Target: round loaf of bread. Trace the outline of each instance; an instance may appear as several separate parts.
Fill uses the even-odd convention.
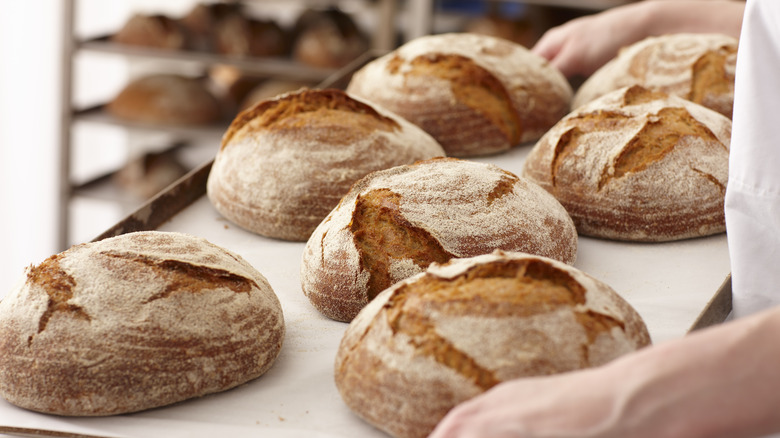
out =
[[[130,81],[113,100],[106,105],[106,110],[114,116],[129,121],[156,124],[180,124],[189,125],[214,123],[222,118],[222,108],[220,102],[208,89],[205,83],[200,80],[176,74],[163,73],[143,76]]]
[[[639,314],[609,286],[568,265],[546,258],[518,253],[498,252],[467,259],[456,259],[445,265],[434,264],[425,272],[396,284],[383,292],[350,323],[339,346],[335,366],[335,383],[346,405],[367,422],[397,438],[422,438],[427,436],[450,409],[502,382],[523,377],[548,375],[602,365],[624,354],[632,352],[651,343],[648,331]]]
[[[336,7],[322,10],[316,9],[307,9],[296,20],[291,54],[293,59],[305,65],[320,68],[339,68],[343,67],[363,54],[370,48],[369,40],[359,27],[350,14],[344,12]]]
[[[437,156],[444,156],[444,151],[432,137],[402,118],[334,89],[321,90],[303,90],[260,102],[237,116],[224,136],[209,176],[207,186],[208,197],[216,209],[229,220],[246,229],[265,236],[287,240],[304,241],[347,192],[352,183],[370,172]]]
[[[614,90],[633,85],[641,85],[652,90],[661,91],[687,99],[714,110],[730,118],[733,110],[734,85],[738,40],[729,36],[718,34],[692,34],[682,33],[648,38],[622,49],[616,58],[606,64],[587,79],[576,92],[573,102],[573,109]]]
[[[526,158],[522,174],[554,195],[571,215],[581,235],[632,241],[669,241],[715,234],[725,231],[724,198],[727,181],[731,124],[730,119],[712,110],[678,97],[635,86],[612,92],[570,113],[539,140]]]
[[[115,34],[110,37],[111,41],[119,44],[154,48],[159,49],[181,50],[189,48],[188,37],[186,30],[178,21],[161,14],[133,14]]]
[[[178,233],[158,232],[138,232],[73,247],[26,269],[25,277],[0,303],[0,395],[11,403],[30,410],[68,416],[98,416],[140,411],[231,388],[258,377],[271,367],[281,349],[285,328],[280,303],[265,278],[242,258],[202,239]]]
[[[492,165],[452,158],[438,158],[369,174],[358,182],[313,233],[304,249],[301,275],[303,292],[320,312],[332,319],[349,321],[376,295],[396,282],[423,271],[433,262],[443,263],[452,258],[472,257],[499,249],[537,254],[569,263],[576,261],[577,233],[572,221],[564,209],[552,196],[536,185]]]
[[[454,33],[425,36],[415,39],[386,55],[371,62],[356,72],[350,81],[347,91],[383,106],[421,127],[439,141],[449,156],[463,157],[490,154],[506,150],[521,143],[537,139],[569,111],[572,90],[564,76],[542,58],[518,44],[490,36],[467,33]]]

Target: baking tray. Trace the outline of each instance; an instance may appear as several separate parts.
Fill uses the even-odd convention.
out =
[[[274,366],[260,378],[232,390],[140,413],[99,418],[67,418],[28,412],[0,400],[0,434],[39,430],[37,436],[210,437],[220,433],[234,437],[381,437],[386,436],[360,420],[343,404],[333,381],[333,360],[346,324],[326,319],[312,307],[301,291],[299,269],[304,243],[275,240],[247,232],[223,218],[213,207],[205,195],[206,183],[211,166],[209,161],[194,170],[99,236],[95,240],[130,232],[145,230],[179,231],[200,236],[241,255],[267,277],[282,304],[287,330],[283,348]],[[730,267],[725,233],[716,236],[665,243],[627,243],[580,237],[576,267],[609,284],[638,310],[645,320],[654,342],[658,343],[684,336],[688,331],[721,322],[730,312]],[[530,146],[524,145],[502,154],[473,160],[492,163],[518,175]],[[60,435],[46,435],[55,430]]]

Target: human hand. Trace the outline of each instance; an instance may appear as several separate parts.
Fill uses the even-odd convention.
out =
[[[644,2],[609,9],[600,13],[577,18],[549,30],[545,33],[532,49],[533,52],[547,59],[567,77],[578,75],[588,76],[617,55],[620,48],[637,41],[644,36],[642,26]]]
[[[612,390],[614,386],[603,379],[613,380],[601,368],[561,374],[554,376],[518,379],[500,384],[487,392],[456,407],[442,420],[429,438],[551,438],[555,437],[578,438],[604,438],[622,436],[616,429],[616,418],[617,400]]]

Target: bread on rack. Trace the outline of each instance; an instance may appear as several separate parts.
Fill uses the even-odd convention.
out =
[[[68,416],[99,416],[133,412],[161,406],[229,389],[261,376],[271,367],[280,351],[285,333],[283,314],[278,299],[265,277],[239,256],[200,238],[179,233],[150,231],[133,233],[73,247],[25,270],[25,276],[0,303],[0,395],[11,403],[29,410]]]
[[[555,196],[571,215],[580,234],[611,239],[648,242],[669,241],[721,233],[725,230],[724,201],[728,172],[731,120],[721,114],[685,99],[635,85],[612,92],[575,110],[552,128],[534,147],[526,158],[522,174],[543,187]]]
[[[240,3],[198,3],[184,16],[179,20],[188,31],[190,36],[193,41],[192,45],[202,50],[233,56],[248,56],[261,57],[286,55],[289,51],[290,39],[285,30],[273,19],[257,19],[249,16]]]
[[[611,91],[636,84],[654,90],[661,91],[693,101],[716,111],[730,118],[733,110],[734,85],[738,40],[730,36],[718,34],[694,34],[682,33],[650,37],[622,49],[617,56],[598,70],[583,83],[574,96],[573,107],[575,108]]]
[[[398,283],[383,292],[350,323],[338,348],[335,366],[335,383],[346,405],[367,422],[397,438],[425,438],[450,409],[502,382],[519,378],[554,374],[598,366],[650,344],[650,338],[644,322],[635,309],[606,284],[568,265],[546,258],[519,253],[497,252],[468,259],[456,259],[445,265],[434,264],[425,272]]]
[[[350,15],[336,8],[329,8],[324,10],[308,9],[299,16],[294,28],[292,55],[293,59],[305,65],[320,68],[338,68],[343,67],[365,53],[369,48],[369,41]]]
[[[452,33],[420,37],[409,42],[392,52],[369,63],[354,74],[347,88],[348,92],[386,107],[421,127],[439,141],[450,156],[463,157],[490,154],[507,150],[521,143],[536,140],[569,111],[572,90],[564,76],[542,58],[520,45],[495,37],[466,33]]]
[[[115,117],[129,121],[156,124],[177,124],[190,125],[215,123],[223,118],[223,108],[220,102],[208,88],[203,80],[178,74],[162,73],[156,73],[142,76],[132,80],[105,106],[106,110]]]
[[[142,14],[138,13],[131,16],[117,32],[110,37],[111,41],[119,44],[162,49],[181,50],[189,48],[189,41],[186,29],[182,27],[178,21],[167,16],[159,14]]]
[[[302,289],[313,305],[324,315],[335,320],[349,321],[375,296],[394,283],[424,270],[433,262],[442,263],[452,258],[476,256],[498,249],[526,252],[546,256],[568,263],[575,262],[577,247],[577,233],[571,219],[561,205],[549,194],[535,184],[492,165],[453,158],[438,158],[371,173],[354,184],[350,191],[312,234],[304,249],[301,272]]]
[[[294,241],[305,241],[317,225],[332,210],[354,182],[370,172],[445,154],[436,141],[416,126],[392,113],[334,89],[310,90],[306,89],[260,102],[236,117],[225,134],[208,178],[207,193],[212,204],[226,218],[246,229],[265,236]]]

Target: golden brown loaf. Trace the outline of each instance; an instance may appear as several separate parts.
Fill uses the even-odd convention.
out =
[[[165,405],[231,388],[258,377],[271,367],[281,349],[285,330],[280,303],[265,278],[242,258],[202,239],[182,234],[162,232],[139,232],[73,247],[27,269],[25,278],[0,303],[0,395],[13,404],[35,411],[70,416],[97,416],[132,412]]]
[[[383,106],[418,125],[439,141],[449,156],[463,157],[490,154],[506,150],[521,143],[537,139],[568,112],[572,91],[563,75],[543,59],[518,44],[494,37],[467,33],[434,35],[417,38],[394,51],[368,64],[354,74],[347,88],[349,92]]]
[[[162,15],[135,14],[128,19],[120,30],[110,37],[112,41],[120,44],[163,49],[180,50],[188,48],[189,44],[187,30],[175,20],[166,16]]]
[[[216,209],[229,220],[246,229],[265,236],[289,240],[305,241],[323,218],[334,208],[353,182],[370,172],[445,154],[435,140],[420,129],[398,116],[350,96],[339,90],[304,90],[261,102],[237,116],[224,136],[209,176],[207,187],[208,197]]]
[[[208,89],[203,81],[197,79],[175,74],[152,74],[131,80],[106,106],[106,110],[116,117],[130,121],[155,124],[182,124],[189,125],[214,123],[222,118],[222,108],[220,102]]]
[[[735,72],[738,40],[729,36],[717,34],[672,34],[648,38],[622,49],[616,58],[606,64],[583,83],[574,97],[573,109],[611,91],[631,85],[640,85],[653,90],[661,91],[681,97],[703,105],[728,117],[732,116]]]
[[[577,234],[570,217],[555,199],[538,186],[492,165],[451,158],[440,158],[372,173],[358,182],[313,233],[304,249],[301,272],[303,292],[320,312],[332,319],[349,321],[376,295],[396,282],[423,271],[432,262],[442,263],[454,257],[467,257],[489,253],[496,249],[528,252],[554,258],[567,263],[575,262],[577,247]]]
[[[560,201],[572,217],[580,234],[613,239],[636,241],[668,241],[720,233],[725,230],[724,198],[727,181],[731,123],[727,117],[684,99],[635,86],[615,91],[577,109],[554,126],[534,147],[524,162],[523,175],[546,189]]]
[[[568,265],[528,254],[497,252],[469,259],[456,259],[445,265],[432,265],[426,272],[398,283],[378,296],[350,323],[338,349],[335,366],[335,383],[346,405],[367,422],[397,438],[423,438],[450,409],[504,381],[531,376],[547,375],[598,366],[649,344],[649,335],[640,315],[609,286]]]

